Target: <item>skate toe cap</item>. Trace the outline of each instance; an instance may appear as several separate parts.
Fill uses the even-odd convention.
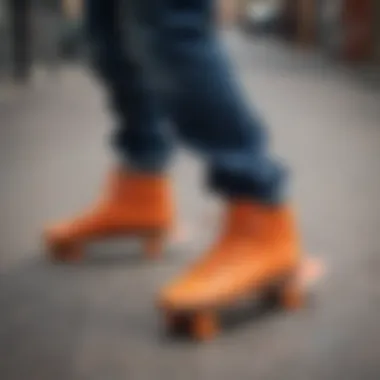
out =
[[[194,282],[195,283],[186,284],[186,286],[175,286],[169,287],[163,290],[159,297],[158,302],[159,307],[164,309],[183,310],[190,310],[202,307],[209,305],[212,299],[211,295],[204,286],[200,283]]]
[[[63,222],[61,223],[55,224],[48,226],[44,229],[43,236],[45,241],[48,245],[52,245],[54,246],[58,244],[62,244],[70,241],[73,234],[71,230],[70,225],[67,223]]]

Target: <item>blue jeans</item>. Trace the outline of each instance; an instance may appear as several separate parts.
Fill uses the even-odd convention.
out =
[[[120,123],[114,140],[121,159],[142,170],[163,171],[170,157],[174,134],[202,155],[208,168],[209,186],[223,195],[233,198],[247,198],[266,203],[282,202],[284,195],[285,171],[268,153],[266,130],[257,114],[246,103],[231,71],[231,67],[215,32],[211,0],[87,0],[85,25],[91,49],[94,66],[108,89],[111,104]]]

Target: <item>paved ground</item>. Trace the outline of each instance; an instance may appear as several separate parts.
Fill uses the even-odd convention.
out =
[[[53,266],[45,261],[39,235],[42,225],[48,220],[71,214],[86,204],[94,196],[110,160],[105,143],[110,124],[98,88],[81,69],[64,69],[59,78],[48,80],[12,100],[3,100],[0,109],[0,209],[3,216],[0,231],[0,380],[59,380],[180,379],[335,380],[377,380],[380,376],[380,276],[380,201],[380,181],[377,165],[380,161],[380,92],[374,78],[334,68],[316,57],[291,51],[275,43],[249,42],[231,34],[228,41],[248,92],[266,117],[273,131],[276,151],[290,163],[295,170],[294,191],[307,249],[325,259],[330,267],[329,275],[320,287],[317,301],[314,306],[295,315],[279,314],[247,318],[212,343],[202,346],[165,339],[161,333],[159,320],[151,301],[158,286],[196,255],[214,235],[215,225],[201,221],[213,204],[202,192],[199,163],[185,152],[179,154],[172,171],[177,185],[182,222],[195,226],[192,241],[172,245],[163,261],[152,267],[138,258],[137,246],[121,242],[94,247],[86,262],[78,266]]]

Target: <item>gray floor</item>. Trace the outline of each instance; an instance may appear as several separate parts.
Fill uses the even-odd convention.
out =
[[[87,260],[79,266],[53,266],[44,260],[39,234],[46,221],[71,214],[94,197],[110,160],[106,144],[110,121],[105,111],[100,91],[84,71],[74,68],[63,69],[58,78],[46,79],[32,89],[9,100],[3,99],[0,108],[0,207],[2,215],[0,234],[0,380],[49,380],[190,379],[325,380],[346,379],[376,380],[380,378],[380,260],[380,178],[376,167],[380,161],[380,94],[377,79],[332,66],[313,55],[289,50],[275,42],[251,42],[231,34],[227,39],[248,92],[266,118],[273,131],[275,149],[294,169],[294,193],[307,251],[326,259],[330,273],[318,289],[318,296],[314,306],[295,315],[271,313],[262,318],[253,317],[236,324],[212,343],[200,346],[186,342],[166,339],[161,332],[159,318],[151,302],[157,287],[199,253],[215,233],[216,224],[205,221],[204,214],[213,213],[214,201],[203,194],[199,162],[185,152],[179,153],[172,169],[176,184],[182,222],[193,227],[191,241],[172,244],[164,260],[153,266],[140,260],[137,246],[121,242],[94,247]]]

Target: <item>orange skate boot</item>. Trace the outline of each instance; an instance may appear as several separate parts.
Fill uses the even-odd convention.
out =
[[[142,236],[146,240],[145,249],[147,256],[153,258],[162,252],[164,240],[172,225],[173,212],[171,188],[167,179],[157,175],[126,173],[122,171],[117,171],[111,174],[104,198],[90,211],[70,221],[59,224],[47,229],[45,236],[50,255],[55,259],[63,261],[77,261],[83,258],[85,244],[91,241],[112,237],[134,235]]]
[[[257,295],[263,294],[275,285],[283,305],[288,308],[295,308],[302,305],[302,290],[296,280],[301,258],[297,231],[293,219],[292,211],[285,207],[273,207],[240,202],[230,204],[227,214],[225,229],[220,239],[211,250],[184,275],[162,290],[158,300],[158,305],[164,312],[168,329],[174,331],[180,326],[186,325],[189,332],[194,337],[201,340],[211,338],[217,331],[218,327],[216,311],[252,294]]]

